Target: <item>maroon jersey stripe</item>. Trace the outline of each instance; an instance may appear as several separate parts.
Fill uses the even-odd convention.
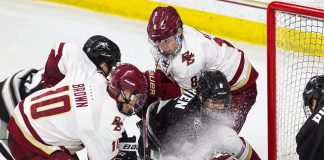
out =
[[[50,85],[48,86],[53,86],[57,84],[59,82],[65,77],[60,71],[58,67],[58,64],[62,56],[62,54],[64,46],[65,43],[60,43],[57,56],[56,54],[55,56],[55,51],[53,48],[51,51],[45,66],[44,80],[46,84]]]
[[[37,133],[32,126],[29,121],[26,114],[24,112],[24,107],[23,105],[24,101],[21,101],[19,104],[19,109],[25,124],[30,132],[34,138],[40,142],[45,145],[49,145],[45,143]]]
[[[35,152],[48,158],[49,154],[45,152],[40,148],[37,147],[25,137],[23,132],[22,132],[20,127],[18,126],[17,122],[13,119],[11,119],[8,124],[8,131],[10,131],[10,134],[14,140],[18,142],[19,140],[19,144],[23,146],[24,148],[28,148],[29,151],[34,152]]]
[[[239,66],[234,76],[230,82],[229,83],[231,86],[236,83],[239,78],[241,75],[243,71],[245,63],[245,60],[243,51],[239,50],[239,51],[241,54],[241,58]]]
[[[32,101],[42,98],[42,97],[56,93],[64,92],[65,91],[69,90],[69,86],[64,86],[59,88],[58,88],[55,90],[46,92],[40,95],[34,97],[30,100]]]
[[[56,56],[60,56],[58,58],[60,59],[62,55],[63,48],[65,44],[66,43],[60,43],[58,53],[59,54]]]
[[[239,93],[245,90],[251,86],[255,85],[256,83],[255,84],[257,77],[258,79],[258,73],[252,66],[251,70],[251,74],[250,72],[249,78],[245,85],[244,85],[237,89],[231,92],[234,94]]]

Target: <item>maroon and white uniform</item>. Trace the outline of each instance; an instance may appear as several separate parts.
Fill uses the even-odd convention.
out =
[[[244,54],[243,51],[235,47],[226,41],[208,34],[200,32],[189,26],[183,25],[182,47],[179,53],[172,59],[160,59],[159,52],[155,46],[152,45],[151,52],[157,64],[158,68],[164,72],[171,79],[177,82],[181,88],[188,89],[195,88],[201,72],[211,69],[215,69],[219,70],[225,74],[231,87],[233,104],[231,109],[234,111],[240,111],[237,123],[235,130],[239,132],[245,120],[247,114],[256,99],[257,92],[255,83],[258,76],[258,72],[254,68]]]
[[[30,95],[18,104],[8,125],[9,132],[13,139],[23,147],[45,157],[47,157],[54,152],[58,150],[64,150],[72,154],[80,150],[85,147],[90,159],[112,159],[118,154],[118,140],[124,130],[123,123],[125,116],[117,110],[116,101],[108,95],[106,88],[108,83],[104,76],[97,72],[97,68],[88,58],[78,45],[67,43],[57,43],[52,49],[46,65],[45,72],[52,73],[52,78],[58,75],[57,79],[61,79],[55,86],[41,90]],[[14,155],[19,148],[10,148]]]

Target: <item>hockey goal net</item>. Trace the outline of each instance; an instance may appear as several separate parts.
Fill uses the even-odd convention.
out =
[[[268,152],[269,160],[295,160],[299,158],[296,152],[296,144],[295,137],[301,127],[306,119],[305,113],[303,109],[303,100],[302,93],[305,86],[308,81],[313,75],[324,74],[324,10],[297,5],[280,2],[273,2],[268,6],[267,15],[267,32],[268,90]]]

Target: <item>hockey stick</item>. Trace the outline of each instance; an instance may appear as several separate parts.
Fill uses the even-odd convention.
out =
[[[148,131],[147,127],[148,129],[146,118],[146,114],[144,110],[142,110],[142,115],[143,131],[143,160],[144,160],[148,159],[146,157],[148,153]]]
[[[12,158],[12,154],[11,156],[9,149],[6,145],[3,140],[0,140],[0,152],[4,158],[6,158],[8,160],[15,160]]]

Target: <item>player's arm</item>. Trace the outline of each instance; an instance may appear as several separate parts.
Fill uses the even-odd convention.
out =
[[[147,78],[149,93],[148,91],[149,96],[157,98],[161,98],[161,100],[165,100],[175,98],[181,95],[181,89],[179,85],[175,82],[171,81],[162,71],[157,69],[156,71],[149,70],[145,72],[146,80]]]
[[[151,47],[151,52],[155,62],[156,67],[154,71],[149,70],[145,72],[146,77],[148,82],[149,94],[147,95],[156,98],[155,100],[161,98],[162,100],[166,100],[174,98],[180,96],[183,90],[181,88],[178,84],[178,83],[171,80],[169,78],[165,73],[163,73],[160,62],[163,60],[158,56],[159,52],[159,51],[156,50],[156,47]]]
[[[153,70],[148,70],[143,74],[145,75],[147,80],[148,88],[147,98],[143,108],[142,110],[143,111],[136,114],[141,118],[143,113],[146,114],[147,107],[153,103],[154,102],[160,99],[164,101],[165,100],[169,100],[180,96],[184,90],[175,82],[171,81],[162,71],[157,69],[158,70],[152,71]]]
[[[240,160],[240,159],[245,160],[260,160],[260,158],[251,145],[242,137],[240,137],[241,141],[243,142],[243,146],[241,154],[236,155],[235,157]]]
[[[81,49],[79,46],[71,43],[67,43],[59,42],[61,43],[56,43],[52,49],[51,50],[46,63],[45,67],[45,71],[43,77],[44,83],[46,87],[50,87],[55,85],[61,81],[65,76],[68,71],[68,70],[72,69],[72,67],[74,63],[83,62],[86,55]]]
[[[82,131],[79,135],[87,151],[88,156],[89,160],[98,160],[96,159],[108,160],[116,158],[119,149],[118,148],[118,143],[119,143],[118,139],[113,138],[112,134],[106,133],[98,133],[94,131]]]
[[[324,150],[324,145],[323,147],[324,142],[323,131],[324,127],[323,118],[320,119],[319,123],[318,125],[318,121],[317,121],[320,114],[319,112],[322,112],[322,107],[318,107],[316,111],[312,113],[313,114],[309,117],[301,128],[296,136],[296,140],[297,146],[296,150],[299,156],[299,160],[308,160],[321,159],[324,155],[322,151]]]
[[[215,36],[212,40],[212,44],[215,44],[205,48],[205,59],[207,68],[212,69],[216,69],[222,71],[226,76],[230,84],[232,93],[240,93],[248,87],[252,86],[255,82],[258,76],[258,72],[256,70],[252,65],[248,58],[243,51],[237,48],[227,41],[219,38]],[[216,63],[218,65],[213,65]]]
[[[224,158],[225,157],[230,158],[228,157],[233,157],[239,160],[260,160],[260,158],[258,155],[249,143],[243,138],[238,136],[237,134],[232,128],[224,126],[221,126],[220,130],[222,131],[218,134],[218,138],[221,137],[219,143],[221,144],[215,144],[218,146],[223,146],[221,153],[227,153],[223,155],[218,157],[217,156],[212,160],[223,160]]]

